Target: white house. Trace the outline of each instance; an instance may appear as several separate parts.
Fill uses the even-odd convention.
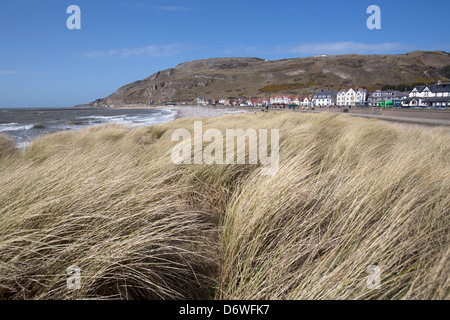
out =
[[[207,105],[207,99],[203,97],[198,97],[197,100],[197,104],[198,106],[203,105]]]
[[[345,105],[345,101],[346,91],[347,90],[344,89],[340,90],[337,94],[336,99],[336,103],[338,106],[342,106]]]
[[[275,97],[271,97],[270,100],[270,104],[273,105],[287,105],[292,104],[292,101],[293,97],[287,96],[277,96]]]
[[[402,102],[403,106],[413,107],[417,106],[428,107],[446,107],[450,106],[450,83],[437,83],[439,84],[424,86],[417,86],[410,92],[409,97]]]
[[[277,104],[281,104],[282,100],[282,98],[278,96],[276,97],[270,97],[270,104],[272,105]]]
[[[314,106],[333,106],[335,103],[335,92],[317,92],[314,96],[312,101]]]
[[[359,104],[360,105],[365,103],[367,96],[367,90],[359,88],[355,89],[351,88],[347,90],[344,90],[346,89],[341,90],[337,93],[336,102],[337,105],[342,106],[354,106]]]
[[[259,103],[258,99],[248,99],[246,102],[247,105],[250,106],[254,107],[263,105],[260,103]]]
[[[366,101],[367,97],[367,91],[366,89],[358,88],[356,92],[355,104],[358,105],[364,105]]]
[[[302,96],[302,105],[306,107],[312,106],[313,100],[313,95],[305,95],[307,96]]]

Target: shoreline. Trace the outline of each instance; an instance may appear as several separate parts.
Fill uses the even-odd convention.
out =
[[[341,109],[331,108],[327,108],[312,110],[296,109],[292,110],[273,108],[268,109],[272,112],[279,112],[283,111],[288,112],[315,113],[328,112],[336,114],[345,114],[352,117],[370,118],[400,124],[416,125],[426,127],[450,126],[450,111],[427,111],[399,110],[393,110],[398,114],[384,114],[392,111],[388,110],[378,115],[369,113],[369,109],[350,109],[350,113],[344,113]],[[148,109],[171,110],[178,112],[175,119],[188,118],[214,118],[229,114],[236,114],[254,112],[259,113],[264,107],[238,107],[216,106],[198,106],[194,105],[172,106],[157,106],[137,105],[125,105],[114,107],[114,109]],[[418,116],[410,116],[416,111]]]
[[[150,110],[158,111],[170,114],[163,119],[153,124],[164,124],[179,119],[186,118],[190,118],[194,119],[199,118],[215,118],[229,114],[240,114],[249,112],[250,110],[242,108],[235,108],[231,109],[229,108],[215,107],[185,106],[155,106],[137,105],[132,107],[128,106],[119,106],[116,108],[85,108],[82,110],[109,110],[107,109],[124,110],[124,114],[128,110]],[[5,131],[0,133],[8,137],[14,141],[17,148],[22,150],[29,146],[35,140],[41,137],[50,135],[62,131],[67,131],[65,130],[59,130],[55,131],[35,134],[33,133],[27,133],[22,135],[14,134],[11,132]],[[115,121],[105,123],[95,124],[70,129],[77,131],[91,126],[102,125],[109,123],[115,123]],[[69,108],[66,110],[77,110],[73,109]]]
[[[157,106],[140,105],[123,105],[112,108],[87,108],[85,109],[97,110],[102,109],[106,110],[111,109],[135,110],[139,109],[148,110],[164,110],[171,111],[175,113],[170,119],[160,123],[161,124],[168,123],[175,120],[189,118],[193,119],[216,118],[228,115],[260,113],[263,108],[259,107],[238,107],[216,106],[199,106],[193,105],[169,106],[155,105]],[[286,109],[279,109],[269,108],[271,114],[280,112],[307,113],[318,114],[323,112],[327,112],[335,114],[343,114],[356,118],[377,119],[381,121],[385,121],[405,127],[419,127],[429,129],[439,127],[450,127],[450,120],[446,119],[450,114],[450,112],[438,112],[445,116],[440,119],[432,119],[428,117],[434,112],[427,112],[424,117],[417,117],[407,116],[410,110],[406,111],[405,115],[399,116],[403,111],[397,110],[399,114],[393,115],[380,114],[380,115],[369,114],[366,109],[351,109],[349,113],[345,113],[338,109],[325,109],[308,110],[296,109],[292,110]],[[40,136],[35,136],[31,140],[22,142],[16,141],[18,149],[24,149]],[[7,132],[1,132],[11,138],[13,137]]]
[[[158,105],[152,106],[136,104],[137,105],[122,105],[116,106],[112,108],[90,108],[93,109],[113,109],[134,110],[139,109],[162,110],[170,110],[178,112],[174,120],[184,118],[214,118],[229,114],[236,114],[252,112],[260,112],[262,108],[253,107],[237,107],[215,106],[198,106],[194,105],[172,106],[164,106]]]
[[[160,107],[155,107],[155,109],[168,110],[176,111],[177,113],[175,119],[190,118],[214,118],[230,114],[238,114],[247,113],[255,110],[253,110],[242,108],[234,108],[232,109],[223,107],[195,106],[162,106]]]

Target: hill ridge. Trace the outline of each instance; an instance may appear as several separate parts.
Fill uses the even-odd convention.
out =
[[[239,97],[264,97],[283,94],[296,95],[313,93],[317,91],[336,91],[340,89],[354,87],[366,87],[369,91],[389,87],[401,89],[415,85],[435,83],[440,80],[449,81],[450,54],[442,51],[415,51],[410,53],[391,55],[363,55],[353,54],[270,60],[254,57],[228,57],[204,59],[183,62],[174,67],[159,71],[144,79],[124,85],[107,97],[90,104],[95,107],[109,107],[124,104],[147,104],[151,102],[160,103],[171,101],[192,103],[198,97],[220,98]]]

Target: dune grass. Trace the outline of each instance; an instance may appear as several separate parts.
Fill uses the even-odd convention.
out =
[[[203,119],[203,127],[216,129],[249,128],[280,129],[280,169],[275,176],[262,176],[258,165],[173,165],[170,155],[175,143],[170,141],[172,132],[178,128],[193,129],[193,119],[182,119],[162,125],[131,130],[117,125],[110,125],[54,134],[38,139],[22,153],[13,149],[6,138],[0,136],[0,299],[11,299],[449,299],[449,264],[450,152],[448,129],[409,129],[379,121],[327,114],[265,113],[261,114],[230,115],[215,119]],[[82,269],[81,290],[68,290],[66,269],[73,264]],[[381,289],[367,289],[367,267],[377,265],[381,271]]]
[[[15,147],[15,145],[13,141],[7,136],[3,134],[0,134],[0,159],[14,157],[18,150]]]

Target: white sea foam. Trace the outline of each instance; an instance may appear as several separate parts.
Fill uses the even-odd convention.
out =
[[[33,128],[35,126],[33,125],[24,125],[16,123],[7,123],[5,124],[0,124],[0,132],[7,132],[25,130],[29,130]]]
[[[37,123],[42,124],[42,128],[45,132],[41,130],[34,130],[35,126],[31,124],[14,122],[0,124],[0,133],[5,133],[9,135],[16,141],[16,145],[22,149],[27,147],[31,141],[43,134],[48,134],[60,131],[77,130],[97,125],[102,125],[111,123],[115,123],[132,128],[153,125],[168,122],[174,120],[178,112],[174,110],[155,110],[151,113],[134,113],[114,115],[80,115],[76,117],[70,117],[70,112],[66,119],[58,115],[53,118],[47,118],[42,122],[40,121]]]
[[[86,124],[82,124],[78,126],[78,128],[96,124],[116,123],[132,127],[151,125],[160,123],[164,123],[175,119],[177,112],[173,110],[169,110],[163,113],[161,112],[157,112],[149,114],[130,115],[126,115],[105,116],[95,115],[83,117],[79,117],[76,119],[83,120],[89,120]]]

